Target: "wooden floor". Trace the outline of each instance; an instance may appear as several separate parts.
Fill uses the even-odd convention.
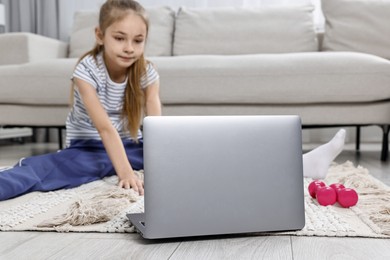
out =
[[[311,259],[390,259],[390,239],[343,238],[277,236],[234,236],[212,237],[192,239],[182,239],[162,241],[146,241],[137,234],[75,233],[33,232],[0,232],[0,259],[98,259]],[[390,186],[390,162],[383,163],[379,159],[380,144],[368,145],[362,144],[360,153],[355,152],[352,145],[348,145],[336,161],[341,162],[348,160],[369,169],[370,173]],[[57,148],[56,144],[18,144],[4,142],[0,144],[0,166],[12,165],[22,157],[55,151]],[[310,149],[310,146],[304,146],[304,149]]]

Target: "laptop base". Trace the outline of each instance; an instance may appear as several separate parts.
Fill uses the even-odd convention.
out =
[[[145,230],[145,213],[132,213],[126,215],[131,223],[134,225],[135,229],[136,232],[139,233],[142,237],[146,237],[144,236]]]

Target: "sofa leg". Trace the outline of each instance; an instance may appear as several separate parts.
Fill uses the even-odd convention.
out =
[[[383,131],[382,147],[381,156],[381,161],[387,161],[388,157],[388,153],[389,153],[388,149],[389,135],[390,125],[382,125],[381,127]]]
[[[32,137],[32,142],[37,143],[37,128],[36,127],[32,127],[33,134]]]
[[[356,126],[356,151],[359,151],[360,149],[360,138],[361,128],[360,126]]]
[[[48,143],[50,142],[50,127],[46,127],[44,128],[45,138],[45,142]]]
[[[60,127],[57,128],[58,132],[58,139],[59,149],[62,149],[63,147],[62,132],[62,128]]]

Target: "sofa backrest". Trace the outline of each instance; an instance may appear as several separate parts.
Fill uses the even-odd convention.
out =
[[[150,28],[145,53],[148,56],[170,56],[172,53],[172,44],[174,25],[174,19],[175,13],[170,7],[152,7],[146,9],[146,11],[150,21]],[[94,30],[98,23],[98,12],[86,11],[80,11],[75,13],[72,31],[70,36],[69,53],[69,58],[74,58],[79,57],[88,51],[92,49],[95,43],[95,37]]]
[[[179,9],[176,19],[173,51],[173,55],[219,54],[225,55],[234,54],[275,53],[300,52],[318,51],[318,46],[314,26],[312,13],[314,9],[313,6],[281,6],[279,7],[265,7],[252,9],[246,8],[212,8],[208,9],[184,8]]]
[[[322,2],[322,9],[326,20],[324,37],[322,50],[327,51],[342,51],[363,52],[376,55],[390,60],[390,26],[389,22],[390,14],[390,0],[326,0]]]
[[[312,18],[313,6],[287,6],[283,7],[266,7],[254,9],[244,8],[213,8],[209,9],[193,8],[180,8],[177,13],[169,7],[158,7],[146,8],[150,21],[150,31],[145,53],[149,56],[160,56],[206,54],[243,54],[301,52],[318,51],[318,45]],[[70,38],[69,57],[79,57],[92,48],[95,42],[94,30],[98,22],[98,12],[90,12],[80,11],[75,13],[73,28]]]

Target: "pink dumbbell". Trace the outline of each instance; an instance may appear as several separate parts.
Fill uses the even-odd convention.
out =
[[[331,188],[326,186],[326,184],[322,181],[318,180],[314,180],[309,184],[308,189],[309,193],[311,197],[317,199],[318,203],[323,206],[332,205],[336,202],[336,191]]]
[[[323,206],[326,206],[335,204],[337,200],[337,195],[336,191],[333,188],[326,186],[322,187],[317,188],[317,192],[316,197],[319,204]]]
[[[330,186],[336,191],[337,195],[337,200],[340,205],[345,208],[351,207],[356,205],[358,201],[358,196],[357,192],[353,189],[349,188],[345,188],[345,186],[341,184],[336,183],[331,185]]]
[[[325,183],[319,180],[315,180],[313,181],[309,184],[308,189],[309,193],[312,198],[316,198],[317,189],[320,187],[325,187],[326,185]]]

